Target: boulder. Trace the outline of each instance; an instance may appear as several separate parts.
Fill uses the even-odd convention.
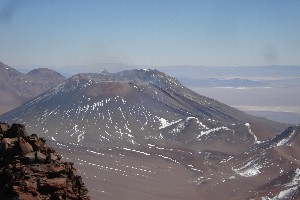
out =
[[[8,144],[6,145],[8,146],[14,146],[18,139],[16,138],[3,138],[2,143]]]
[[[36,157],[36,161],[40,163],[44,163],[46,160],[46,155],[42,153],[38,152],[36,152],[35,157]]]
[[[37,152],[30,152],[24,155],[22,159],[22,162],[25,163],[44,163],[46,160],[46,155],[42,153],[35,151]]]
[[[65,165],[61,165],[55,164],[53,165],[51,165],[51,169],[53,173],[57,175],[60,174],[65,173]]]
[[[5,134],[8,130],[10,128],[9,124],[5,123],[0,123],[0,134]]]
[[[12,124],[11,128],[7,130],[7,134],[6,132],[5,137],[9,138],[22,137],[26,137],[26,134],[25,125],[21,124]]]
[[[51,163],[53,161],[59,160],[60,159],[59,155],[58,155],[54,153],[48,153],[47,158],[46,156],[46,161],[47,163]]]
[[[18,139],[16,138],[3,138],[0,144],[0,156],[14,156],[19,154],[19,150],[20,148],[17,142]]]
[[[32,152],[25,154],[22,159],[22,162],[25,163],[34,163],[35,161],[35,152]]]
[[[18,194],[18,200],[40,200],[41,198],[33,196],[33,194],[31,193],[25,193],[20,191]]]
[[[28,191],[32,193],[36,193],[37,191],[37,183],[32,181],[25,181],[25,186],[27,190]]]
[[[39,138],[34,144],[33,146],[35,151],[39,151],[44,149],[45,148],[45,144],[46,140],[42,138]]]
[[[34,147],[35,142],[39,139],[38,138],[36,134],[34,134],[30,135],[30,136],[26,138],[26,141],[30,143],[32,147],[33,145]]]
[[[23,156],[24,155],[33,151],[33,150],[32,146],[21,137],[19,143],[20,147],[22,151]]]
[[[39,183],[38,182],[38,187],[41,192],[41,193],[45,194],[54,192],[54,191],[63,189],[67,188],[67,179],[65,178],[55,178],[51,179],[41,179]]]

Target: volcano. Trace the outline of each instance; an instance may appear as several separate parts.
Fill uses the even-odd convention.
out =
[[[28,130],[50,139],[54,146],[59,148],[65,159],[71,159],[77,162],[88,186],[92,185],[91,194],[98,198],[112,199],[229,199],[254,198],[258,197],[272,198],[278,196],[297,197],[299,189],[296,183],[291,187],[291,182],[298,183],[299,151],[299,128],[261,118],[252,116],[212,99],[198,94],[180,84],[177,80],[156,70],[140,69],[111,73],[105,71],[95,74],[78,74],[23,105],[1,116],[0,121],[19,123],[25,124]],[[282,182],[282,186],[272,190],[275,182],[283,179],[287,182]]]

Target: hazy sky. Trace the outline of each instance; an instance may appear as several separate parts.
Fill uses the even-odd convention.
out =
[[[300,0],[294,0],[186,0],[56,0],[0,0],[0,61],[12,66],[21,65],[45,65],[49,66],[84,65],[100,63],[118,63],[152,65],[210,65],[214,66],[237,65],[256,65],[287,64],[300,65]]]

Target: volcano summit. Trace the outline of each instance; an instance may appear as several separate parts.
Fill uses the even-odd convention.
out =
[[[207,199],[250,198],[260,197],[271,198],[285,194],[288,197],[297,197],[299,193],[299,133],[299,128],[295,126],[288,129],[287,125],[252,116],[214,100],[200,95],[183,86],[175,79],[155,70],[142,69],[113,73],[103,72],[95,74],[79,74],[74,76],[25,104],[1,116],[0,121],[24,123],[30,131],[53,140],[53,143],[65,153],[64,157],[76,160],[82,167],[81,171],[85,171],[87,187],[90,182],[95,188],[90,189],[91,193],[98,197],[113,199]],[[285,183],[273,190],[276,181],[285,179]]]

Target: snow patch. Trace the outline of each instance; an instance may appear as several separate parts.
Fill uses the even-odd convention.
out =
[[[297,190],[297,187],[294,187],[290,188],[286,190],[282,191],[274,198],[273,198],[274,200],[277,199],[275,200],[280,199],[285,199],[292,194]]]
[[[290,135],[290,136],[286,138],[281,140],[281,141],[277,143],[277,146],[280,146],[287,145],[287,144],[294,135],[295,133],[295,129]]]
[[[291,182],[285,185],[285,187],[289,187],[288,188],[282,191],[277,195],[272,198],[266,198],[264,199],[273,200],[286,199],[290,199],[292,195],[296,192],[299,186],[300,180],[300,170],[298,167],[295,171],[294,177],[293,178]]]
[[[236,169],[232,168],[233,171],[238,174],[245,177],[251,177],[257,175],[261,173],[260,170],[263,166],[258,164],[257,161],[258,161],[260,157],[254,159],[252,159],[246,164],[241,167]]]
[[[160,125],[159,129],[163,129],[168,127],[181,121],[182,121],[182,119],[176,120],[178,121],[168,122],[169,121],[163,118],[159,118]]]
[[[255,163],[252,167],[244,169],[233,169],[236,173],[242,176],[247,177],[251,177],[257,175],[261,173],[260,170],[263,167],[260,165],[256,164]]]
[[[252,132],[251,127],[249,123],[246,123],[245,126],[247,126],[248,130],[251,135],[253,135],[255,142],[255,144],[258,144],[262,142],[260,141],[258,141],[258,139],[254,133]]]
[[[294,186],[299,184],[300,180],[300,170],[298,167],[295,171],[295,173],[292,181],[290,181],[292,182],[286,185],[288,186]]]
[[[84,139],[84,134],[86,133],[85,128],[86,127],[82,127],[82,130],[81,130],[77,127],[79,127],[76,123],[73,128],[74,132],[70,135],[72,137],[74,134],[77,135],[77,139],[78,143],[82,140]]]
[[[190,117],[192,116],[188,117],[187,116],[186,122],[190,121],[191,119],[195,119],[198,125],[199,124],[201,124],[199,125],[203,127],[202,128],[206,129],[210,129],[200,121],[199,120],[198,118],[194,117]]]
[[[227,127],[223,126],[221,127],[214,128],[206,131],[201,131],[201,133],[197,136],[197,140],[198,139],[204,135],[208,135],[208,134],[216,132],[223,129],[224,130],[228,130],[226,131],[232,130]]]

